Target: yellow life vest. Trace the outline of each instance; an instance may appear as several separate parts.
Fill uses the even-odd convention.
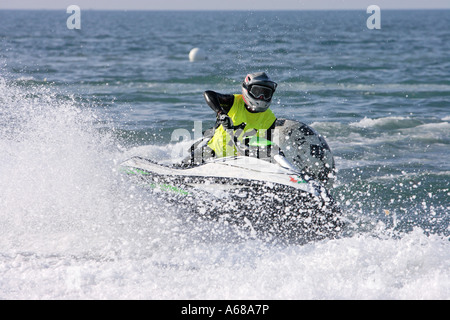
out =
[[[215,153],[216,157],[234,156],[238,154],[230,134],[234,135],[238,134],[237,138],[241,143],[245,137],[255,135],[258,137],[264,137],[266,134],[266,130],[270,128],[276,119],[274,113],[269,109],[260,113],[250,113],[245,106],[245,103],[241,94],[234,94],[234,102],[228,114],[228,116],[232,119],[234,127],[245,126],[243,129],[229,129],[228,131],[234,131],[229,133],[228,134],[221,124],[215,131],[214,135],[208,143],[208,145]]]

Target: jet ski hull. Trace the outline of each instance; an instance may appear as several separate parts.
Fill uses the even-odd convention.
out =
[[[140,185],[147,188],[154,194],[163,195],[164,201],[172,205],[176,205],[188,220],[205,220],[223,223],[234,228],[247,236],[272,241],[303,243],[310,241],[336,237],[340,234],[343,224],[340,218],[340,212],[333,199],[325,188],[318,184],[305,181],[294,173],[271,164],[266,164],[266,173],[255,172],[243,167],[242,161],[250,159],[239,159],[223,162],[218,161],[194,168],[185,169],[161,165],[147,159],[135,157],[122,164],[125,172],[136,179]]]

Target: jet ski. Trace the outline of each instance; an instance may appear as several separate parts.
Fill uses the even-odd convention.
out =
[[[270,141],[263,138],[248,142],[244,147],[235,145],[239,151],[236,155],[218,158],[212,156],[204,157],[203,151],[212,134],[206,134],[190,148],[191,154],[180,163],[164,164],[137,155],[121,164],[123,171],[164,200],[178,207],[192,219],[213,221],[230,226],[251,237],[271,241],[276,241],[301,243],[339,236],[344,224],[338,206],[328,190],[332,185],[335,172],[334,161],[331,151],[323,137],[306,124],[297,121],[278,119]]]

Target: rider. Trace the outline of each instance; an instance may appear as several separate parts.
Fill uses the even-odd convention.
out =
[[[222,94],[212,91],[208,91],[204,92],[204,96],[207,103],[217,114],[217,120],[214,134],[207,144],[210,149],[212,156],[219,157],[238,155],[239,151],[236,149],[236,145],[245,144],[247,147],[251,137],[264,138],[270,140],[271,129],[275,127],[276,118],[274,114],[269,108],[272,98],[278,84],[269,78],[265,72],[258,72],[246,75],[242,87],[242,94]]]

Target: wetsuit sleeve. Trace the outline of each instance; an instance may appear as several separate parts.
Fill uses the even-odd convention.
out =
[[[230,110],[233,105],[234,101],[234,95],[230,95],[222,94],[212,91],[209,90],[204,92],[204,97],[206,101],[206,102],[211,108],[213,110],[218,114],[227,114]]]

